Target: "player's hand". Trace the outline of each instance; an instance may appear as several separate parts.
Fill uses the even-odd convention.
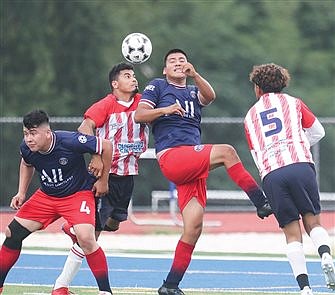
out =
[[[11,199],[10,206],[11,208],[16,210],[20,209],[20,208],[22,205],[25,199],[25,195],[17,194]]]
[[[90,162],[88,166],[88,170],[97,178],[100,178],[102,174],[103,168],[103,163],[100,155],[96,154],[93,154]]]
[[[196,76],[197,72],[196,72],[194,67],[191,63],[187,62],[183,67],[182,72],[183,70],[183,73],[189,77],[194,78]]]
[[[185,112],[185,110],[178,104],[176,103],[174,104],[164,108],[164,112],[167,117],[167,115],[178,114],[176,115],[184,116]]]
[[[101,197],[107,194],[109,189],[108,184],[108,182],[101,180],[103,179],[98,179],[94,184],[92,189],[93,193],[94,191],[95,197]]]
[[[264,218],[269,216],[274,213],[273,212],[273,211],[270,205],[267,200],[267,202],[261,207],[257,208],[257,216],[262,219],[264,219]]]

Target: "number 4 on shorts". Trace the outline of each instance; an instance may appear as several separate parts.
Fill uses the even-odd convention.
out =
[[[86,201],[82,201],[81,207],[80,208],[80,212],[85,212],[86,214],[90,214],[90,209],[86,204],[87,202]]]

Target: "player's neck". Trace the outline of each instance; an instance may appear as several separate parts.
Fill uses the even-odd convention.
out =
[[[171,84],[175,86],[181,87],[185,87],[186,85],[186,78],[173,78],[167,77],[166,80],[167,80],[169,84]]]
[[[135,94],[133,92],[131,93],[130,93],[126,92],[128,93],[118,91],[114,91],[113,94],[116,98],[118,101],[129,102],[132,100]]]

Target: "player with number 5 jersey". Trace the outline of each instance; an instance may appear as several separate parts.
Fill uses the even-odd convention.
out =
[[[329,236],[326,230],[320,224],[320,200],[315,170],[310,147],[319,141],[325,134],[324,129],[317,118],[301,99],[293,97],[281,91],[288,85],[290,78],[288,70],[278,65],[272,63],[255,66],[250,74],[250,80],[253,84],[257,101],[248,112],[245,118],[244,123],[247,140],[254,160],[259,170],[264,191],[268,198],[277,220],[285,235],[287,244],[287,256],[292,268],[293,273],[301,290],[301,295],[313,295],[309,282],[302,242],[302,236],[299,219],[302,218],[305,230],[314,243],[321,258],[321,265],[325,275],[326,285],[331,289],[335,290],[335,282],[334,265],[331,255],[331,249]]]
[[[37,110],[26,114],[23,119],[23,127],[24,139],[20,147],[22,159],[21,158],[18,193],[12,198],[10,206],[18,211],[14,218],[6,229],[6,236],[0,251],[0,293],[1,295],[6,276],[19,257],[22,246],[22,241],[33,232],[43,229],[61,217],[73,225],[78,240],[84,252],[89,266],[97,282],[100,294],[111,294],[106,257],[103,251],[96,241],[95,236],[95,201],[94,194],[100,197],[108,192],[108,178],[111,160],[112,148],[109,141],[95,136],[86,135],[78,132],[62,131],[51,131],[49,123],[49,118],[45,111]],[[85,153],[101,155],[104,168],[98,175],[90,174],[87,170],[84,157]],[[35,170],[40,174],[40,187],[25,203],[27,191]],[[60,290],[60,294],[66,294],[67,290]]]

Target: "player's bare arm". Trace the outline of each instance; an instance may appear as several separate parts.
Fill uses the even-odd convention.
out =
[[[108,191],[108,183],[109,173],[111,165],[112,153],[112,146],[110,141],[108,140],[103,139],[102,142],[102,154],[101,156],[103,164],[103,168],[101,176],[94,184],[93,187],[93,191],[95,192],[95,196],[98,197],[105,195]]]
[[[167,107],[158,108],[154,108],[154,109],[149,106],[145,104],[140,103],[138,106],[137,110],[136,110],[134,119],[136,123],[150,123],[154,121],[156,119],[162,116],[168,115],[175,114],[182,116],[184,115],[185,111],[181,106],[176,103]]]
[[[21,160],[19,174],[19,181],[18,192],[12,199],[10,205],[11,208],[18,210],[26,199],[26,193],[34,173],[35,169],[34,167],[29,165],[22,159]]]
[[[80,126],[78,127],[78,131],[84,134],[90,135],[94,135],[95,129],[96,128],[95,123],[92,119],[88,118],[85,118],[82,122]]]
[[[91,160],[89,164],[88,169],[95,177],[100,178],[102,174],[103,167],[103,163],[100,155],[95,154],[91,156]],[[78,131],[84,134],[90,135],[94,135],[96,126],[94,121],[93,120],[89,118],[85,118],[82,122],[80,126],[78,127]]]
[[[200,101],[203,105],[207,105],[213,101],[216,97],[215,91],[214,90],[208,81],[201,76],[195,69],[193,65],[191,63],[187,62],[183,67],[183,72],[189,77],[193,78],[194,81],[200,92],[199,97]]]

